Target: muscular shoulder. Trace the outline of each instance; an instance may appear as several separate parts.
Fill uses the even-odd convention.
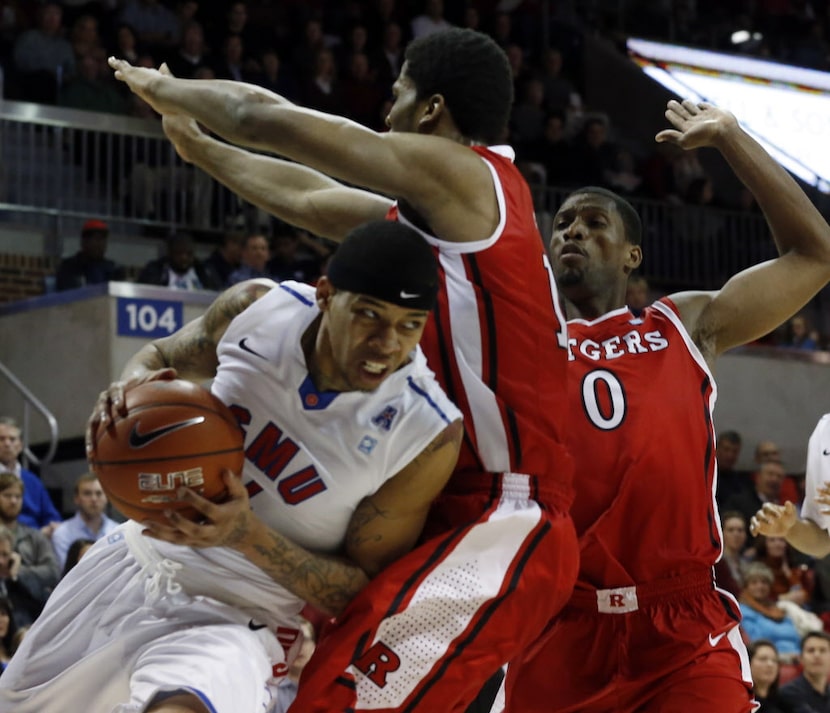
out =
[[[232,320],[238,315],[277,286],[276,282],[266,279],[255,279],[242,282],[226,290],[213,302],[204,315],[204,330],[218,341],[218,337],[225,331]]]

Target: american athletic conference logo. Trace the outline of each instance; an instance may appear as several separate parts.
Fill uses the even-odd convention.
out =
[[[386,406],[383,411],[372,418],[372,423],[384,430],[388,431],[390,430],[394,419],[399,411],[394,406]]]

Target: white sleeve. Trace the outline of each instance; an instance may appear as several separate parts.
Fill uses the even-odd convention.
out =
[[[801,516],[814,522],[821,528],[830,531],[830,515],[825,515],[820,512],[820,507],[815,501],[818,488],[825,484],[830,483],[830,414],[825,414],[819,421],[809,440],[808,445],[805,486],[805,494],[801,512]]]

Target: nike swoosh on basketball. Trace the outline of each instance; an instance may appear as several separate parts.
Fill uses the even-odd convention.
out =
[[[712,647],[715,647],[726,634],[726,632],[724,632],[714,637],[713,637],[710,632],[709,637],[709,642]]]
[[[134,425],[129,435],[129,446],[135,449],[141,448],[161,437],[184,428],[201,423],[205,420],[205,416],[200,416],[189,419],[161,427],[142,434],[138,430],[140,422]]]
[[[267,628],[267,624],[256,624],[253,619],[250,619],[248,623],[249,630],[256,631]]]
[[[246,343],[247,341],[247,336],[239,341],[239,347],[244,351],[263,359],[267,359],[265,356],[259,353],[248,347]]]
[[[403,290],[402,289],[399,296],[403,299],[411,299],[415,298],[420,297],[420,293],[410,293]]]

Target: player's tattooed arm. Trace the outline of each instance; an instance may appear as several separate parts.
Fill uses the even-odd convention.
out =
[[[352,517],[346,534],[345,549],[348,557],[359,564],[368,575],[373,577],[390,563],[410,550],[419,537],[431,503],[445,485],[456,463],[463,435],[463,426],[460,420],[452,423],[438,434],[407,466],[382,486],[378,491],[361,502]]]

